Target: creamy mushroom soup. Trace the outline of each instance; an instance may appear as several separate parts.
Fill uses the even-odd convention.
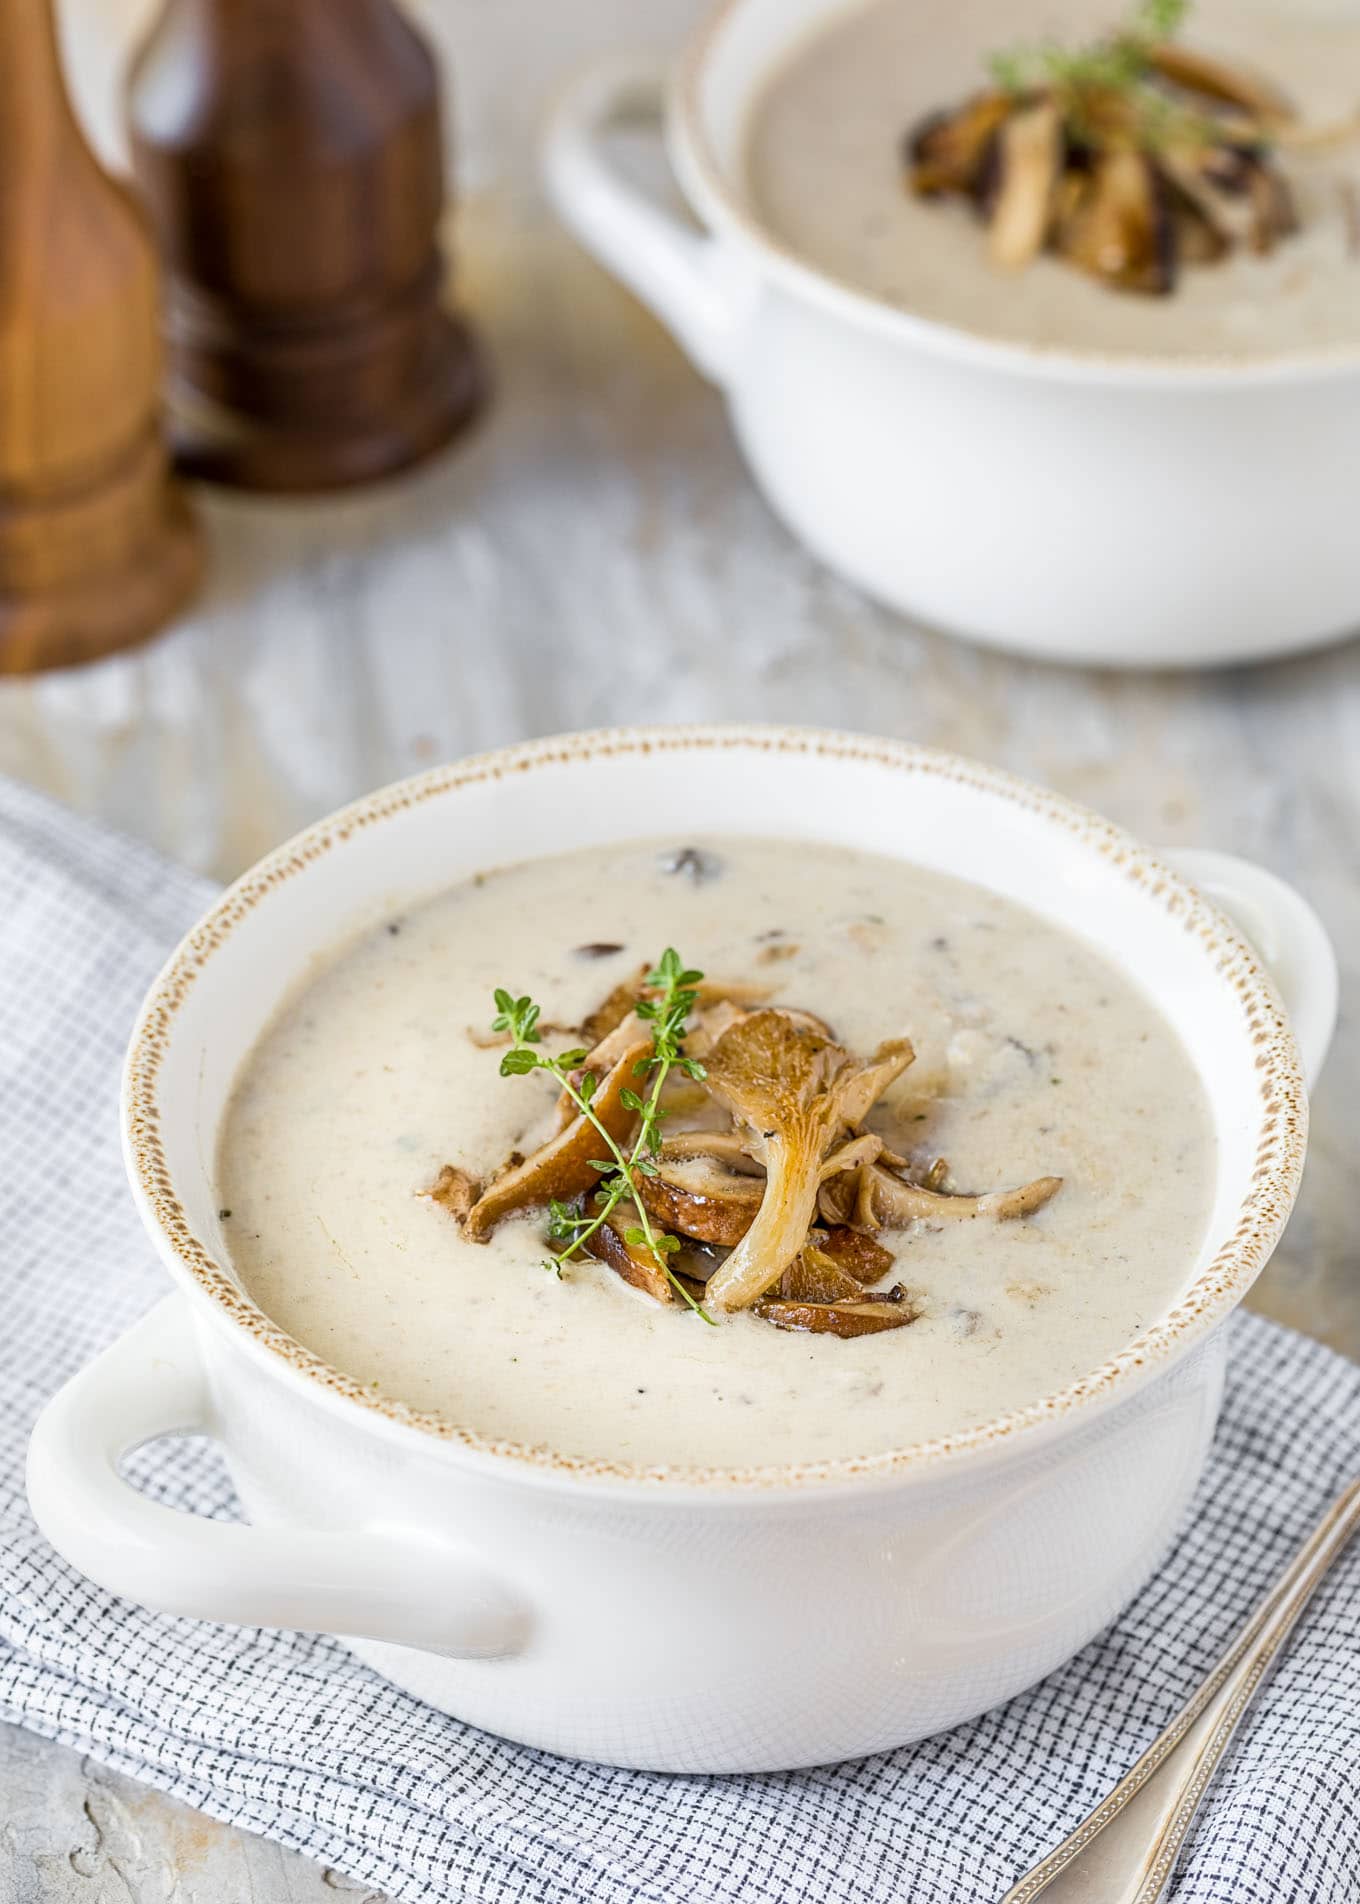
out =
[[[1360,345],[1360,140],[1353,137],[1312,152],[1282,151],[1280,161],[1295,202],[1299,229],[1264,257],[1241,249],[1213,264],[1184,268],[1169,295],[1154,297],[1115,292],[1048,254],[1011,273],[992,265],[981,222],[964,202],[915,197],[905,188],[903,138],[926,117],[987,87],[986,56],[1050,37],[1081,43],[1116,26],[1128,8],[1113,0],[871,0],[839,14],[788,55],[756,101],[749,133],[746,182],[755,214],[785,245],[834,277],[910,312],[991,338],[1099,353],[1245,359]],[[1257,0],[1201,0],[1190,13],[1185,42],[1264,74],[1290,98],[1304,124],[1329,125],[1354,118],[1360,103],[1360,18],[1339,7],[1330,22],[1315,9]]]
[[[1188,1056],[1152,1002],[1093,947],[971,883],[823,844],[726,840],[628,844],[504,868],[383,921],[320,966],[280,1011],[245,1064],[228,1110],[218,1166],[223,1225],[243,1285],[274,1320],[320,1357],[388,1397],[491,1436],[575,1456],[669,1468],[748,1466],[867,1455],[972,1425],[1080,1378],[1162,1313],[1190,1279],[1207,1220],[1215,1153],[1206,1102]],[[631,1008],[639,973],[671,945],[700,971],[683,1051],[707,1056],[668,1075],[662,1175],[648,1184],[653,1226],[750,1225],[735,1249],[687,1241],[651,1294],[617,1273],[629,1223],[613,1233],[614,1265],[585,1256],[552,1273],[551,1212],[537,1204],[503,1213],[514,1185],[574,1127],[550,1075],[501,1076],[509,1041],[490,1029],[497,987],[542,1010],[528,1062],[606,1036],[594,1104],[610,1096],[606,1043],[646,1051],[658,1025]],[[789,1111],[769,1079],[786,1057],[798,1070],[812,1177],[800,1187],[774,1125]],[[811,1138],[810,1091],[836,1103]],[[440,1181],[468,1187],[462,1203],[428,1194]],[[627,1061],[642,1103],[653,1081]]]

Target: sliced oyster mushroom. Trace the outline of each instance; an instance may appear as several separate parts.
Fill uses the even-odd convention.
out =
[[[763,1169],[750,1155],[746,1147],[750,1141],[735,1130],[694,1129],[668,1135],[664,1143],[661,1158],[662,1163],[700,1157],[710,1158],[725,1165],[728,1169],[750,1176],[763,1177]]]
[[[1292,193],[1286,180],[1279,172],[1257,158],[1252,164],[1249,172],[1248,191],[1254,215],[1248,242],[1251,249],[1259,255],[1269,254],[1280,239],[1291,235],[1298,230],[1298,220]]]
[[[1013,1189],[973,1195],[951,1194],[903,1179],[876,1162],[860,1166],[852,1219],[856,1227],[868,1230],[900,1227],[917,1220],[939,1223],[988,1218],[999,1222],[1031,1215],[1050,1201],[1062,1186],[1061,1177],[1045,1176]]]
[[[924,197],[947,193],[972,193],[977,189],[991,142],[1013,107],[1008,94],[993,92],[972,97],[956,110],[938,112],[919,122],[907,137],[906,148],[909,181],[913,190]]]
[[[892,1269],[895,1261],[892,1253],[869,1237],[842,1225],[826,1231],[813,1229],[804,1248],[782,1276],[778,1294],[783,1300],[824,1303],[855,1299]]]
[[[892,1269],[896,1260],[892,1253],[872,1237],[847,1226],[831,1226],[820,1239],[819,1247],[838,1267],[850,1274],[864,1287],[879,1281]]]
[[[701,1156],[668,1162],[662,1153],[655,1176],[639,1175],[638,1193],[649,1214],[669,1228],[697,1241],[724,1246],[735,1246],[748,1233],[765,1195],[765,1184],[759,1177],[738,1173],[712,1157]]]
[[[1163,295],[1174,287],[1176,268],[1175,229],[1167,197],[1155,167],[1144,153],[1131,149],[1117,149],[1097,156],[1072,209],[1057,228],[1054,241],[1060,254],[1082,269],[1121,288],[1150,295]]]
[[[878,1294],[861,1294],[850,1300],[823,1303],[789,1301],[765,1296],[755,1304],[755,1313],[776,1326],[788,1330],[828,1334],[847,1339],[909,1325],[918,1320],[924,1312],[921,1302],[901,1285],[896,1285],[892,1290]]]
[[[802,1247],[815,1215],[823,1161],[849,1124],[865,1115],[864,1075],[870,1073],[881,1091],[912,1061],[911,1047],[904,1040],[883,1048],[866,1064],[855,1061],[843,1048],[773,1007],[752,1011],[720,1038],[706,1062],[708,1091],[751,1133],[753,1155],[767,1168],[764,1194],[752,1225],[708,1283],[708,1305],[730,1310],[747,1306],[774,1284]]]
[[[677,1299],[677,1293],[670,1279],[646,1247],[627,1241],[626,1230],[639,1226],[639,1216],[635,1205],[629,1200],[623,1200],[586,1242],[585,1247],[590,1255],[608,1266],[625,1282],[661,1303],[674,1303]]]
[[[465,1233],[475,1242],[485,1242],[501,1220],[519,1210],[555,1199],[566,1201],[594,1187],[600,1178],[590,1161],[599,1158],[603,1141],[592,1122],[579,1114],[530,1155],[499,1174],[488,1184],[465,1218]],[[650,1040],[642,1039],[625,1051],[600,1081],[590,1104],[595,1116],[616,1142],[623,1143],[634,1125],[635,1113],[622,1102],[622,1091],[636,1086],[633,1067],[650,1049]]]
[[[1045,247],[1054,211],[1055,191],[1062,164],[1063,142],[1061,113],[1055,101],[1044,100],[1009,116],[997,136],[995,181],[990,205],[990,251],[993,262],[1006,269],[1019,269],[1030,263]]]
[[[846,1081],[840,1093],[845,1124],[852,1129],[861,1125],[869,1112],[895,1081],[915,1061],[915,1051],[910,1039],[898,1038],[882,1042],[870,1060],[858,1062],[856,1078]],[[861,1145],[874,1142],[881,1149],[882,1139],[861,1138],[857,1140]]]
[[[693,1131],[668,1139],[657,1162],[657,1176],[641,1181],[640,1194],[648,1212],[673,1229],[695,1240],[727,1247],[735,1246],[748,1231],[764,1198],[764,1169],[749,1153],[756,1140],[736,1132]],[[878,1156],[882,1140],[868,1133],[834,1150],[820,1165],[819,1180],[852,1173],[859,1164]]]
[[[1266,76],[1231,65],[1177,43],[1165,42],[1148,49],[1147,58],[1152,69],[1169,84],[1220,104],[1235,108],[1260,122],[1288,121],[1296,115],[1290,98]]]
[[[1163,173],[1174,231],[1175,252],[1178,263],[1207,265],[1219,262],[1231,250],[1230,240],[1219,227],[1210,212],[1195,195],[1185,190],[1179,182]]]
[[[1160,156],[1159,165],[1170,186],[1173,215],[1181,232],[1183,206],[1187,200],[1219,239],[1220,252],[1232,245],[1245,245],[1259,254],[1271,251],[1278,240],[1291,234],[1297,226],[1293,200],[1286,180],[1249,150],[1227,144],[1208,147],[1170,147]]]

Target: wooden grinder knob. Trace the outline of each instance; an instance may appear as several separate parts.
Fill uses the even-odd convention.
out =
[[[438,82],[431,51],[391,0],[167,0],[130,70],[128,104],[134,164],[166,257],[170,280],[167,308],[172,440],[182,468],[212,480],[262,490],[320,490],[371,480],[416,461],[447,443],[475,411],[481,392],[480,365],[467,328],[445,312],[438,232],[444,197]]]
[[[0,674],[73,664],[141,640],[165,622],[189,596],[200,574],[200,543],[185,501],[169,481],[160,427],[157,267],[150,233],[131,197],[100,168],[78,128],[63,84],[50,0],[0,0]]]

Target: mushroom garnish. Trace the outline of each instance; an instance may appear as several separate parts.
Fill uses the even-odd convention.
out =
[[[756,1311],[764,1319],[783,1329],[830,1334],[846,1339],[904,1326],[919,1319],[922,1312],[920,1305],[900,1284],[884,1293],[863,1293],[849,1300],[826,1303],[788,1301],[781,1298],[763,1298],[756,1303]]]
[[[538,1006],[498,990],[495,1029],[510,1036],[499,1066],[504,1077],[543,1072],[555,1082],[568,1120],[526,1156],[515,1151],[481,1189],[469,1171],[447,1164],[427,1194],[456,1216],[472,1240],[485,1241],[499,1221],[546,1203],[554,1269],[587,1254],[657,1302],[683,1301],[710,1323],[709,1310],[746,1310],[780,1328],[847,1338],[906,1325],[922,1314],[921,1302],[900,1284],[882,1287],[900,1259],[875,1233],[979,1218],[1003,1221],[1033,1214],[1060,1189],[1060,1178],[1044,1177],[1014,1189],[964,1196],[946,1191],[947,1164],[903,1157],[865,1120],[915,1058],[907,1038],[884,1041],[868,1059],[850,1054],[818,1016],[798,1008],[737,1003],[668,950],[655,970],[632,982],[632,1015],[610,1022],[592,1050],[541,1051]],[[663,1119],[683,1109],[703,1119],[691,1128],[663,1135]],[[702,1063],[686,1041],[707,1049]]]
[[[1100,155],[1079,183],[1054,233],[1054,245],[1060,255],[1102,281],[1120,288],[1156,294],[1171,289],[1177,262],[1177,236],[1170,198],[1160,174],[1145,154],[1131,149]]]
[[[1060,109],[1052,99],[1046,99],[1010,115],[998,132],[995,148],[995,185],[990,195],[990,249],[993,260],[1006,269],[1025,266],[1044,248],[1052,222],[1055,192],[1062,163],[1063,134]]]
[[[669,1227],[692,1239],[722,1246],[736,1246],[750,1228],[765,1196],[764,1171],[748,1152],[759,1141],[748,1133],[682,1132],[667,1140],[657,1161],[656,1175],[639,1182],[639,1195],[649,1212]],[[821,1162],[818,1182],[847,1173],[880,1153],[882,1139],[868,1132],[838,1148]],[[877,1075],[872,1065],[860,1073],[860,1096],[848,1095],[842,1108],[848,1122],[858,1122],[855,1112],[863,1098],[863,1080]]]
[[[831,1302],[854,1298],[893,1269],[896,1258],[875,1239],[844,1225],[825,1230],[812,1229],[805,1246],[782,1276],[778,1292],[781,1298],[798,1301]]]
[[[1155,295],[1173,290],[1181,266],[1211,264],[1237,248],[1266,253],[1297,228],[1292,193],[1275,157],[1282,148],[1317,143],[1316,136],[1297,124],[1290,102],[1270,80],[1174,42],[1190,0],[1140,0],[1130,22],[1107,38],[1071,49],[1048,42],[993,58],[994,89],[927,117],[905,143],[909,184],[920,196],[969,198],[990,226],[989,247],[995,263],[1012,268],[1026,265],[1046,248],[1115,289]]]
[[[637,1195],[650,1214],[667,1227],[696,1240],[722,1246],[734,1246],[747,1234],[762,1202],[766,1189],[761,1177],[736,1173],[714,1158],[702,1158],[668,1161],[663,1150],[655,1175],[640,1178]]]
[[[916,126],[908,137],[905,154],[915,192],[924,196],[977,193],[993,148],[993,139],[1012,110],[1009,96],[998,91],[973,97],[956,110],[935,112]]]
[[[624,1281],[661,1303],[672,1303],[677,1299],[673,1277],[659,1266],[645,1243],[629,1241],[629,1233],[639,1229],[639,1214],[635,1204],[626,1200],[620,1203],[591,1234],[584,1245],[588,1253],[611,1268]]]
[[[568,1125],[526,1157],[494,1178],[464,1216],[464,1231],[473,1242],[486,1242],[500,1221],[523,1208],[571,1200],[594,1188],[601,1174],[593,1162],[601,1148],[602,1135],[623,1142],[637,1121],[632,1105],[635,1064],[645,1061],[650,1046],[645,1038],[635,1038],[589,1095],[589,1114],[580,1111]]]
[[[751,1156],[747,1147],[750,1141],[736,1130],[698,1128],[666,1136],[661,1156],[663,1163],[698,1157],[709,1158],[723,1163],[729,1170],[756,1177],[763,1176],[763,1169]]]
[[[880,1093],[911,1061],[914,1054],[906,1039],[880,1049],[868,1066],[854,1060],[844,1048],[771,1007],[749,1013],[719,1039],[706,1063],[708,1091],[751,1133],[754,1154],[766,1167],[765,1192],[753,1223],[708,1284],[708,1306],[729,1310],[747,1307],[774,1284],[802,1248],[814,1219],[823,1161],[847,1127],[867,1113],[863,1075],[870,1071]]]
[[[875,1161],[861,1165],[854,1177],[846,1215],[857,1229],[899,1228],[920,1220],[934,1224],[986,1218],[1003,1222],[1027,1216],[1042,1208],[1062,1188],[1062,1178],[1048,1175],[1012,1189],[970,1195],[950,1193],[906,1179]]]
[[[1182,90],[1236,110],[1259,125],[1291,121],[1295,115],[1293,104],[1284,92],[1265,75],[1229,65],[1205,53],[1163,39],[1147,47],[1147,64],[1161,79]]]

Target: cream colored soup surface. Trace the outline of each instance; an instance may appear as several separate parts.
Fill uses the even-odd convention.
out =
[[[676,843],[636,843],[506,868],[390,919],[321,965],[273,1021],[245,1065],[228,1112],[220,1157],[220,1196],[236,1269],[264,1311],[326,1361],[395,1398],[489,1435],[573,1455],[672,1467],[757,1465],[870,1454],[979,1422],[1079,1378],[1159,1314],[1186,1284],[1206,1223],[1215,1151],[1205,1102],[1187,1055],[1152,1003],[1091,947],[977,887],[901,863],[821,845],[725,840],[711,843],[705,880],[662,869]],[[499,1054],[468,1037],[488,1025],[495,985],[534,995],[548,1020],[570,1025],[668,943],[711,976],[768,982],[773,999],[814,1009],[858,1053],[905,1032],[920,1056],[870,1118],[919,1160],[945,1155],[958,1189],[989,1190],[1053,1172],[1066,1184],[1038,1216],[1004,1224],[984,1219],[893,1234],[899,1279],[924,1299],[924,1316],[906,1328],[850,1341],[781,1331],[747,1313],[711,1327],[681,1307],[658,1306],[591,1262],[550,1273],[538,1217],[515,1218],[481,1248],[465,1240],[452,1217],[421,1194],[446,1161],[481,1174],[547,1132],[552,1093],[544,1078],[500,1079]]]
[[[841,13],[788,55],[756,102],[748,141],[748,190],[756,213],[789,247],[833,276],[914,313],[993,338],[1100,353],[1241,359],[1360,346],[1360,141],[1285,162],[1304,228],[1265,259],[1239,253],[1212,267],[1186,266],[1172,295],[1154,298],[1110,290],[1050,256],[1018,273],[1001,273],[988,262],[985,229],[960,200],[917,200],[903,187],[903,134],[930,110],[955,104],[988,83],[982,56],[1052,34],[1076,44],[1106,31],[1126,12],[1117,0],[873,0]],[[1309,122],[1340,122],[1360,108],[1360,16],[1339,6],[1330,23],[1317,7],[1258,0],[1199,0],[1185,42],[1271,72]]]

